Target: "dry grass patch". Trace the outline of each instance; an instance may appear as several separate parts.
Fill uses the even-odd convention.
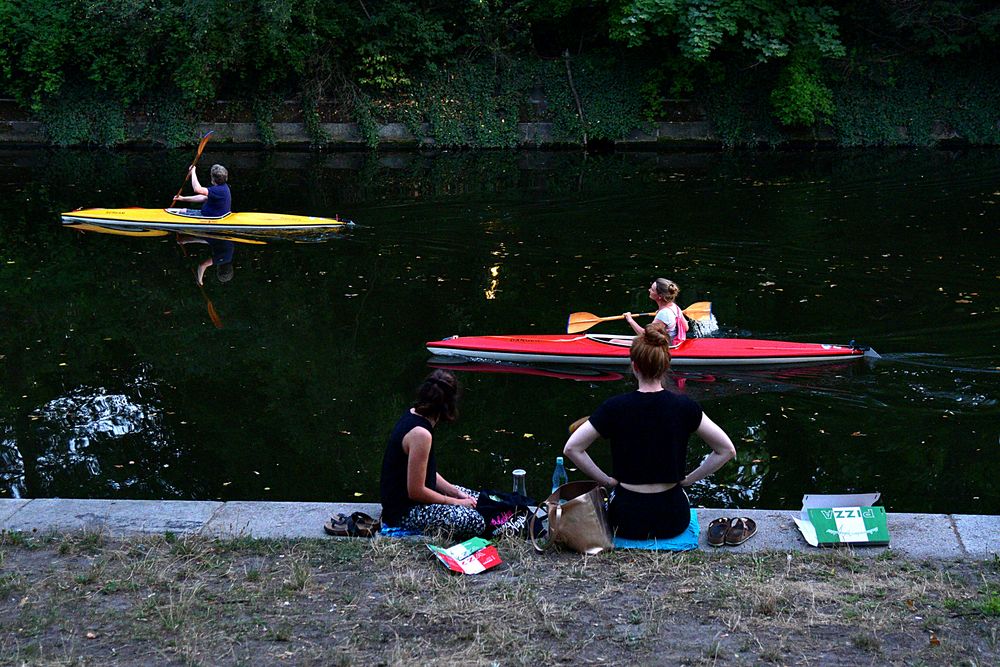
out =
[[[525,542],[503,539],[498,546],[505,565],[475,578],[446,573],[422,543],[378,538],[372,540],[224,541],[169,535],[117,541],[97,533],[63,536],[0,536],[0,663],[233,664],[528,664],[835,664],[998,664],[1000,568],[996,563],[913,563],[898,559],[861,557],[843,550],[809,554],[769,554],[617,552],[592,558],[564,553],[535,554]]]

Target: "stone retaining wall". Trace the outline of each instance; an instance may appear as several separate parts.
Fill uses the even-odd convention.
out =
[[[112,536],[143,534],[195,534],[223,538],[242,537],[287,539],[326,538],[321,526],[332,514],[359,511],[378,517],[382,508],[375,503],[301,503],[297,502],[112,500],[34,499],[0,499],[0,530],[11,532],[64,532],[82,530],[101,530]],[[995,530],[996,516],[890,513],[887,518],[893,546],[856,549],[858,554],[877,555],[889,551],[911,559],[970,560],[990,560],[1000,557],[1000,535]],[[727,551],[746,552],[769,551],[789,552],[818,551],[805,544],[792,520],[796,512],[785,510],[731,510],[702,508],[697,510],[701,531],[701,548],[710,549],[705,542],[705,530],[711,520],[721,516],[748,516],[758,523],[758,534],[742,546],[722,548]]]
[[[655,122],[647,128],[633,131],[628,137],[615,143],[620,146],[631,148],[691,148],[718,149],[722,144],[707,121]],[[0,124],[0,145],[49,145],[44,124],[35,121],[15,120],[2,120]],[[256,123],[210,123],[197,125],[200,131],[214,130],[213,142],[252,147],[262,145]],[[379,126],[380,145],[389,148],[416,148],[434,146],[433,139],[426,138],[431,129],[425,124],[420,132],[422,138],[415,137],[403,123],[389,123]],[[357,123],[324,123],[320,125],[330,138],[327,145],[332,148],[365,148],[364,140]],[[519,123],[519,129],[522,147],[551,147],[559,145],[553,138],[552,123]],[[277,145],[309,147],[310,139],[303,123],[274,123],[272,127]],[[127,128],[128,143],[135,146],[154,145],[147,137],[147,126],[145,122],[133,122]],[[801,136],[789,134],[790,141],[799,144],[804,142],[813,145],[833,145],[833,136],[809,133]]]

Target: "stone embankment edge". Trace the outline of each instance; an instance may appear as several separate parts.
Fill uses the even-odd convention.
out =
[[[271,539],[326,538],[321,527],[332,514],[359,511],[378,517],[381,507],[375,503],[308,503],[300,502],[111,500],[91,499],[0,499],[0,531],[38,534],[96,529],[114,537],[171,533],[180,535],[195,534],[216,538],[249,537]],[[873,556],[888,551],[913,560],[988,560],[1000,557],[1000,536],[996,516],[890,513],[888,519],[892,542],[891,547],[858,548],[856,554]],[[743,545],[724,549],[736,553],[818,551],[804,543],[792,519],[796,512],[787,510],[750,510],[698,509],[701,528],[701,548],[710,549],[705,542],[705,528],[712,519],[722,516],[748,516],[758,523],[758,535]]]
[[[649,123],[647,127],[633,131],[629,136],[614,143],[619,146],[637,148],[719,148],[723,145],[707,121]],[[263,145],[256,123],[216,123],[206,122],[196,124],[200,131],[214,130],[213,142],[236,146],[259,147]],[[46,146],[51,144],[42,122],[24,120],[0,121],[0,145]],[[386,123],[378,128],[380,146],[386,148],[418,148],[435,146],[430,127],[424,123],[416,137],[403,123]],[[332,148],[366,148],[365,140],[357,123],[322,123],[321,127],[328,137],[326,146]],[[553,123],[518,123],[521,147],[550,147],[567,144],[553,140]],[[287,147],[307,147],[313,142],[302,123],[273,123],[272,127],[275,144]],[[131,122],[126,127],[127,144],[137,146],[156,144],[144,122]],[[791,132],[788,137],[791,142],[834,146],[834,137],[828,132],[815,133],[808,131],[797,135]]]

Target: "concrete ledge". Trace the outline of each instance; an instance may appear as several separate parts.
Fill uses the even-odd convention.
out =
[[[87,530],[104,530],[116,535],[171,532],[180,534],[197,532],[224,503],[218,502],[134,500],[101,500],[38,499],[27,501],[10,516],[0,520],[0,529],[8,531],[32,532]]]
[[[14,514],[30,501],[21,499],[0,499],[0,525],[7,521]]]
[[[25,499],[0,499],[0,530],[14,532],[66,532],[82,530],[102,530],[116,536],[159,533],[196,534],[224,538],[242,537],[287,539],[324,538],[322,525],[332,514],[359,511],[378,517],[382,511],[376,503],[313,503],[234,501],[229,502],[199,501]],[[1000,556],[1000,533],[993,529],[998,519],[994,516],[890,513],[887,517],[893,544],[889,547],[856,548],[853,553],[864,556],[874,556],[888,552],[915,560],[989,560]],[[698,509],[701,549],[711,550],[706,541],[707,526],[713,519],[723,516],[748,516],[758,524],[758,534],[741,546],[720,548],[736,553],[820,551],[805,544],[792,519],[798,512],[789,510]]]
[[[201,530],[202,534],[217,537],[236,537],[245,536],[259,538],[316,538],[325,536],[322,526],[334,513],[350,514],[356,511],[361,511],[373,516],[380,516],[381,506],[374,503],[313,503],[232,501],[225,504]]]
[[[1000,558],[1000,533],[997,529],[998,517],[994,516],[970,515],[950,515],[954,528],[963,551],[971,558],[985,560]]]

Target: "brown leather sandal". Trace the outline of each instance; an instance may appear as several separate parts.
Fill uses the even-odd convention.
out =
[[[342,537],[350,536],[350,529],[349,518],[343,514],[336,514],[331,517],[331,519],[324,524],[324,530],[328,535]]]
[[[724,541],[727,546],[737,546],[749,540],[757,531],[756,523],[752,519],[745,517],[732,518],[728,531],[726,531]]]
[[[707,542],[710,546],[717,547],[723,546],[726,542],[726,538],[727,532],[730,526],[730,519],[726,517],[721,517],[710,522],[707,532]]]

